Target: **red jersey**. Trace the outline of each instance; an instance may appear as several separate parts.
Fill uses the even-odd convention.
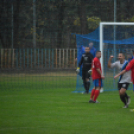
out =
[[[125,70],[127,71],[131,70],[131,74],[133,85],[134,83],[134,59],[132,60],[131,60]]]
[[[96,56],[93,60],[92,65],[92,78],[93,80],[98,79],[102,78],[101,77],[101,76],[96,69],[100,69],[101,71],[101,65],[100,61]]]

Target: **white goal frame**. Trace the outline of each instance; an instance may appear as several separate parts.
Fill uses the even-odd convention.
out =
[[[102,54],[100,61],[102,66],[102,72],[104,68],[103,67],[103,26],[106,25],[114,25],[112,26],[120,25],[134,25],[134,22],[100,22],[100,50]]]

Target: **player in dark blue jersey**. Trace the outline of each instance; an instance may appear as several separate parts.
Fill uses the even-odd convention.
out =
[[[90,52],[93,56],[94,58],[96,55],[96,50],[93,45],[93,42],[90,42],[89,44]]]

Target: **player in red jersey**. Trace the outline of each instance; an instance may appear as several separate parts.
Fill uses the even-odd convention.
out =
[[[96,57],[93,59],[92,66],[92,78],[94,83],[94,87],[96,87],[92,90],[89,102],[96,103],[97,103],[96,99],[98,98],[100,91],[101,87],[103,86],[102,81],[103,78],[104,80],[104,76],[102,75],[101,64],[99,59],[101,58],[101,51],[97,51],[96,53]]]
[[[131,54],[129,55],[129,57],[128,57],[128,62],[130,63],[127,66],[124,70],[120,72],[121,72],[114,76],[115,79],[118,77],[122,75],[126,72],[128,71],[131,70],[132,83],[133,82],[133,91],[134,91],[134,59],[133,59],[133,56],[131,56]],[[131,57],[130,56],[131,56]]]

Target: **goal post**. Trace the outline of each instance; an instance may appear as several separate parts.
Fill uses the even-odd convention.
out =
[[[116,26],[118,25],[123,26],[128,26],[126,25],[130,26],[134,26],[134,22],[100,22],[100,50],[102,53],[102,55],[100,61],[102,65],[102,70],[104,70],[103,65],[104,62],[103,61],[104,58],[102,57],[104,56],[103,49],[103,39],[104,41],[103,36],[103,29],[105,25],[109,25]],[[115,43],[114,44],[115,46]]]
[[[99,33],[99,42],[100,50],[102,53],[101,59],[100,60],[102,67],[102,71],[106,78],[104,82],[105,87],[106,89],[104,90],[112,91],[117,89],[117,87],[115,83],[119,80],[115,80],[113,77],[117,72],[118,74],[118,70],[114,69],[109,69],[107,66],[109,57],[111,54],[114,55],[114,62],[116,61],[117,55],[119,52],[123,52],[125,55],[129,52],[130,53],[132,53],[132,49],[134,48],[134,22],[100,22]],[[131,87],[130,88],[131,90]]]

